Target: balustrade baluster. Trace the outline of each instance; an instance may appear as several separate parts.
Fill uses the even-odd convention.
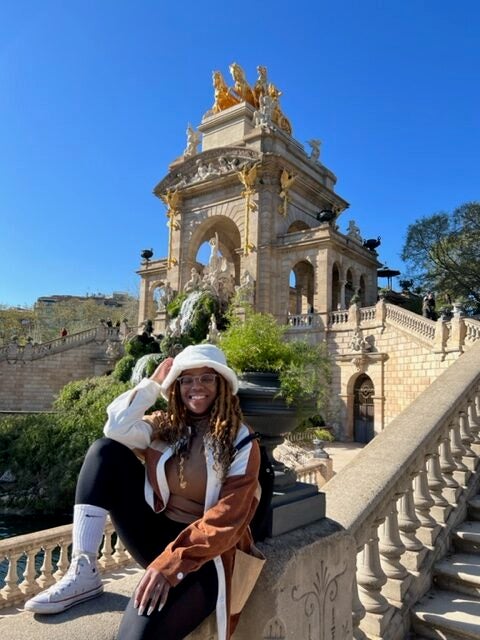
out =
[[[357,580],[355,572],[352,588],[352,616],[353,638],[356,640],[367,640],[367,637],[360,627],[361,622],[365,616],[366,613],[365,608],[362,604],[359,597]]]
[[[395,612],[394,608],[382,594],[382,586],[386,583],[387,579],[380,562],[378,530],[379,521],[371,527],[370,536],[357,557],[357,577],[359,598],[365,608],[366,614],[362,622],[362,630],[366,632],[367,636],[372,635],[383,637],[384,632]]]
[[[43,545],[44,553],[43,560],[42,564],[40,568],[40,575],[37,579],[37,584],[43,589],[49,586],[55,582],[53,575],[52,560],[52,552],[56,545]]]
[[[53,575],[56,581],[59,581],[65,574],[69,566],[68,554],[69,542],[64,540],[59,542],[60,550],[59,559],[57,565],[57,569]]]
[[[458,419],[461,439],[465,450],[465,463],[471,470],[475,470],[477,462],[477,454],[472,450],[471,446],[474,441],[474,438],[469,426],[468,417],[466,412],[462,410],[458,415]]]
[[[442,475],[442,474],[438,452],[433,452],[427,461],[427,478],[430,494],[434,502],[434,506],[430,509],[432,514],[438,522],[445,523],[451,510],[451,507],[443,494],[446,487],[446,483]],[[438,450],[440,446],[438,445]]]
[[[440,465],[442,473],[446,486],[443,492],[450,505],[455,506],[462,491],[462,489],[453,474],[456,469],[455,462],[451,452],[450,443],[450,429],[446,428],[446,432],[442,437],[440,443]]]
[[[13,603],[20,596],[24,596],[17,583],[18,578],[17,573],[17,563],[19,559],[24,553],[13,553],[5,557],[8,563],[8,570],[4,580],[5,584],[4,588],[0,592],[0,593],[4,599]]]
[[[100,566],[105,570],[116,564],[112,556],[113,549],[111,539],[113,529],[112,525],[107,524],[103,541],[103,544],[101,548],[101,556],[99,560]]]
[[[476,406],[475,397],[474,395],[468,399],[467,404],[467,412],[470,430],[474,439],[473,442],[473,447],[478,456],[479,451],[479,447],[475,446],[480,444],[480,418],[477,413]]]
[[[29,595],[37,591],[37,585],[35,580],[36,574],[35,560],[37,551],[33,549],[29,549],[24,552],[26,556],[26,560],[25,569],[22,574],[23,578],[19,585],[19,587],[23,594]]]
[[[131,559],[130,555],[126,550],[125,546],[118,535],[117,536],[115,546],[115,550],[112,557],[117,565],[121,565],[124,564]]]
[[[460,431],[460,427],[458,419],[454,419],[450,425],[450,444],[452,456],[454,460],[456,468],[454,472],[454,477],[462,487],[466,487],[471,473],[469,469],[462,460],[466,452],[461,440]]]
[[[425,546],[421,540],[417,537],[416,533],[420,526],[420,522],[415,511],[412,486],[411,481],[398,501],[399,510],[398,515],[398,525],[401,539],[406,549],[405,553],[402,557],[402,561],[408,570],[418,571],[427,552]]]
[[[428,482],[425,459],[424,458],[422,465],[414,478],[414,503],[416,511],[421,527],[417,532],[420,539],[425,543],[429,545],[433,545],[440,530],[439,526],[429,510],[434,506],[434,501],[431,496],[429,489]]]
[[[411,577],[401,561],[401,557],[406,550],[400,536],[398,522],[398,514],[395,501],[393,502],[389,513],[380,528],[379,547],[380,557],[382,568],[388,579],[386,584],[383,589],[383,593],[391,603],[400,608],[406,592],[411,584]]]

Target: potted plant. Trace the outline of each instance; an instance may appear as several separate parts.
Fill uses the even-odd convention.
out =
[[[276,489],[279,485],[281,472],[283,486],[295,482],[295,474],[273,459],[272,449],[282,442],[285,434],[293,430],[301,418],[324,406],[328,395],[330,376],[330,361],[324,344],[312,345],[302,341],[286,341],[284,335],[287,327],[278,324],[273,315],[258,313],[248,309],[244,321],[230,314],[230,325],[220,336],[219,343],[230,365],[238,374],[240,379],[239,398],[246,421],[257,431],[261,433],[263,442],[276,472]]]

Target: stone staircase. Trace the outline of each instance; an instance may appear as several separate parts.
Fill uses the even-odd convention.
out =
[[[480,640],[480,493],[469,501],[468,506],[467,519],[454,530],[452,537],[452,551],[434,566],[433,580],[434,586],[417,604],[412,611],[412,624],[416,639],[467,640]]]

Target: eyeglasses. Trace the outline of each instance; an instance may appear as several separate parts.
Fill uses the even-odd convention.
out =
[[[181,386],[186,387],[192,386],[196,382],[206,386],[212,386],[215,384],[218,374],[207,373],[197,376],[186,375],[178,378],[178,380]]]

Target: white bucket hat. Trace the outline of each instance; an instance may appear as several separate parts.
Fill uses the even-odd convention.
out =
[[[161,386],[161,392],[164,397],[168,399],[168,392],[170,387],[183,372],[188,369],[207,367],[211,368],[224,377],[229,382],[233,394],[236,394],[238,389],[238,380],[234,371],[227,365],[224,353],[217,347],[211,344],[200,344],[188,346],[174,358],[173,365]]]

